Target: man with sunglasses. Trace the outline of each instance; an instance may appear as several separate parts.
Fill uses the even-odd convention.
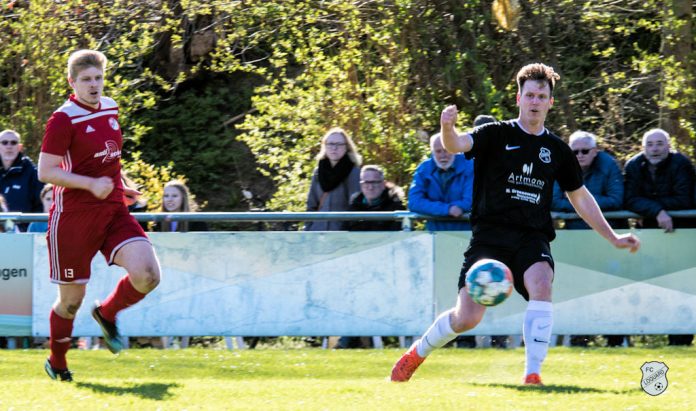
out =
[[[0,192],[7,200],[9,211],[22,212],[42,212],[42,203],[39,195],[44,185],[38,179],[36,167],[30,158],[23,155],[19,132],[7,129],[0,132],[0,155],[2,162],[2,169],[0,169]],[[28,224],[17,224],[20,231],[26,231]]]
[[[603,211],[621,210],[623,206],[624,187],[622,172],[613,156],[597,148],[597,137],[593,134],[586,131],[575,131],[569,138],[569,144],[582,170],[584,185],[594,197],[599,207]],[[552,211],[563,212],[575,212],[575,209],[556,181],[554,185]],[[581,219],[575,219],[565,221],[565,229],[590,229],[589,225]],[[613,228],[623,228],[620,221],[607,220]]]

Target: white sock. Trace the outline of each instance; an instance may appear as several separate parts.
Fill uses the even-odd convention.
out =
[[[526,361],[526,365],[525,376],[534,373],[540,374],[541,366],[547,355],[550,339],[552,333],[553,317],[552,303],[543,301],[529,301],[525,317],[523,329],[523,333],[525,345]]]
[[[436,349],[441,347],[456,338],[459,335],[453,331],[450,322],[451,309],[440,315],[420,339],[415,342],[417,352],[420,357],[424,358]]]

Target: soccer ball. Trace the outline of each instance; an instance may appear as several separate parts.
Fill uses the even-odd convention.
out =
[[[476,262],[467,273],[466,278],[466,284],[469,294],[474,302],[486,306],[494,306],[500,304],[511,294],[513,286],[513,278],[510,269],[503,263],[499,261],[491,259],[483,259]]]

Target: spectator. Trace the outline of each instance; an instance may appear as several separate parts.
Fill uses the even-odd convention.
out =
[[[42,202],[43,210],[44,213],[48,213],[50,209],[53,204],[53,185],[49,183],[43,186],[43,188],[40,193],[40,198]],[[48,221],[41,221],[39,222],[31,222],[28,227],[27,232],[39,233],[43,233],[47,232],[48,228]]]
[[[694,187],[695,178],[693,165],[687,157],[680,153],[670,151],[669,133],[661,129],[651,129],[644,134],[642,142],[643,151],[630,159],[625,166],[625,204],[627,209],[642,216],[637,225],[643,228],[662,228],[666,232],[672,232],[676,228],[692,227],[695,223],[690,220],[673,219],[666,211],[673,210],[689,209],[693,207]]]
[[[646,131],[642,141],[643,151],[630,159],[625,166],[625,200],[626,208],[642,216],[638,221],[638,225],[643,228],[661,228],[667,233],[671,233],[676,228],[695,227],[694,220],[673,218],[666,212],[672,210],[689,209],[694,207],[694,186],[695,178],[693,165],[687,157],[680,153],[670,151],[669,134],[664,130],[656,128]],[[694,335],[668,335],[669,345],[691,345]]]
[[[417,167],[409,191],[408,205],[410,210],[417,213],[441,217],[460,217],[471,210],[473,186],[473,161],[465,159],[463,154],[452,154],[446,151],[442,144],[440,132],[431,137],[430,142],[432,156]],[[446,221],[428,220],[425,228],[431,231],[446,230],[470,230],[470,224],[464,221],[450,220]]]
[[[587,188],[593,195],[602,211],[621,210],[623,205],[624,189],[622,173],[614,157],[607,153],[598,149],[597,144],[597,138],[594,134],[584,131],[576,131],[569,137],[569,145],[578,160],[583,173],[584,183]],[[557,183],[555,183],[553,196],[552,211],[567,212],[574,212],[574,208]],[[565,228],[570,229],[591,229],[582,219],[566,221]],[[613,228],[619,228],[620,222],[608,220]]]
[[[360,174],[360,185],[361,191],[354,194],[351,199],[348,211],[360,211],[371,212],[404,210],[403,201],[403,193],[399,187],[392,183],[385,180],[384,172],[381,167],[374,165],[366,165],[362,167]],[[362,231],[393,231],[401,230],[401,222],[394,220],[383,220],[381,221],[351,221],[343,223],[343,230]]]
[[[360,185],[361,191],[353,195],[350,202],[349,211],[355,211],[370,212],[403,210],[403,194],[399,187],[390,182],[386,182],[383,169],[375,165],[364,165],[360,173]],[[385,220],[383,221],[348,221],[343,223],[343,229],[355,231],[397,231],[401,229],[401,222],[394,220]],[[371,345],[368,337],[349,337],[345,336],[339,338],[336,348],[360,348],[381,347],[381,338],[377,336],[372,338],[373,342]]]
[[[607,153],[598,149],[597,144],[597,138],[594,134],[584,131],[576,131],[569,137],[569,145],[575,155],[582,170],[584,184],[593,196],[602,211],[618,210],[622,209],[624,190],[622,173],[615,159]],[[574,212],[574,208],[556,181],[554,185],[552,211],[563,212]],[[581,219],[565,220],[565,229],[590,229],[586,222]],[[570,345],[577,346],[587,346],[592,336],[586,335],[571,335],[570,340]],[[622,335],[607,335],[607,346],[618,346],[622,344],[626,336]],[[607,220],[613,228],[620,228],[622,222],[614,220]]]
[[[321,148],[317,158],[318,164],[313,173],[307,200],[307,211],[347,211],[352,194],[360,191],[360,173],[361,157],[357,152],[356,146],[348,134],[342,128],[332,128],[321,138]],[[341,229],[342,221],[310,221],[305,224],[305,231],[333,231]]]
[[[42,207],[40,196],[43,185],[38,179],[36,167],[29,157],[23,155],[19,132],[7,129],[0,132],[0,157],[2,161],[2,169],[0,169],[0,191],[5,197],[9,211],[28,212],[42,212]],[[16,224],[20,231],[26,231],[28,223]]]
[[[193,199],[187,186],[182,182],[178,180],[173,180],[165,184],[163,192],[161,211],[166,213],[193,212],[198,211],[198,206]],[[164,221],[155,225],[155,231],[169,232],[208,231],[207,223],[200,221],[174,221],[170,219],[165,219]]]

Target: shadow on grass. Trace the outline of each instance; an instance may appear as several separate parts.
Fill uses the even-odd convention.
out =
[[[531,385],[509,384],[494,383],[488,384],[472,383],[471,385],[482,387],[488,387],[505,388],[523,392],[537,392],[560,393],[567,393],[571,394],[576,393],[596,393],[603,394],[607,393],[616,394],[627,394],[640,392],[640,389],[628,388],[623,390],[609,389],[601,389],[590,387],[584,387],[573,385],[551,385],[537,386]]]
[[[146,383],[142,384],[128,384],[124,386],[115,386],[100,384],[79,382],[74,385],[79,388],[85,388],[100,393],[115,395],[124,395],[128,394],[137,396],[144,399],[159,400],[165,400],[171,398],[174,394],[169,390],[180,386],[176,384]]]

